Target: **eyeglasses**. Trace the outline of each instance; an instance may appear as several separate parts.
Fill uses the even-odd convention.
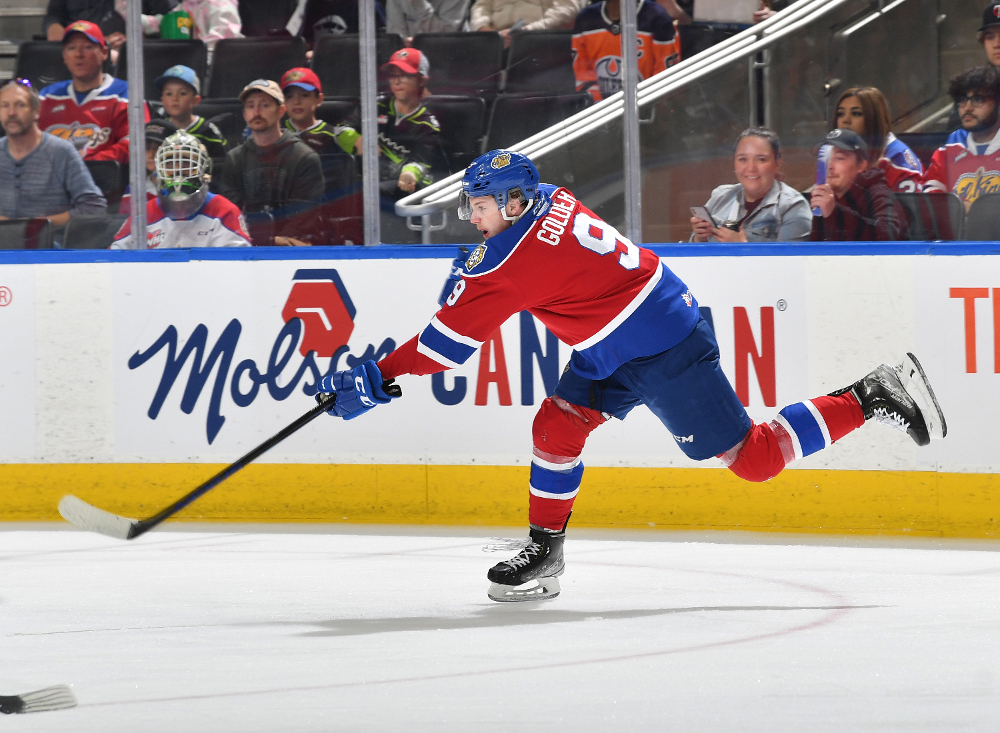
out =
[[[24,87],[30,89],[32,88],[32,84],[28,79],[22,78],[13,78],[5,82],[3,86],[6,86],[12,84],[16,84]]]
[[[956,104],[960,107],[967,103],[976,108],[980,108],[984,106],[988,98],[978,94],[972,94],[974,95],[969,95],[956,100]]]

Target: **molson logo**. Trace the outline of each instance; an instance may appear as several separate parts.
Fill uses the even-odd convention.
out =
[[[279,330],[263,369],[254,359],[245,359],[232,366],[242,329],[241,321],[233,317],[209,350],[208,327],[198,324],[180,349],[178,329],[171,324],[151,346],[132,355],[127,364],[132,371],[139,368],[166,349],[166,359],[160,381],[147,413],[150,419],[156,419],[181,372],[190,359],[190,371],[180,404],[181,410],[188,415],[192,412],[214,368],[216,373],[210,397],[206,429],[208,444],[213,443],[226,419],[222,412],[222,400],[227,388],[232,402],[238,407],[251,406],[263,386],[275,401],[285,401],[302,382],[301,393],[314,397],[319,379],[343,368],[353,368],[372,358],[377,361],[395,349],[395,341],[386,338],[378,348],[370,343],[360,356],[346,355],[346,367],[339,366],[340,359],[349,351],[347,343],[354,329],[355,307],[337,271],[333,269],[301,269],[294,274],[292,287],[282,311],[283,327]],[[293,374],[283,374],[297,349],[304,358]],[[322,369],[316,360],[325,358],[330,360]]]
[[[962,174],[955,183],[954,190],[962,199],[971,203],[983,194],[1000,192],[1000,171],[985,171],[984,167],[980,167],[973,173]]]

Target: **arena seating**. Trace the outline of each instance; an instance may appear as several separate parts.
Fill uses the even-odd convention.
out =
[[[60,42],[38,41],[25,41],[19,47],[14,72],[15,77],[28,79],[35,88],[39,90],[52,83],[70,78],[71,74],[62,59],[62,46]]]
[[[897,193],[896,197],[907,213],[909,220],[906,238],[912,241],[950,241],[962,238],[965,216],[964,205],[956,194]]]
[[[51,249],[53,245],[53,235],[51,223],[46,219],[12,219],[10,220],[0,220],[0,250],[43,249]]]
[[[537,133],[554,124],[559,122],[589,106],[592,97],[586,92],[574,92],[557,96],[539,95],[515,95],[503,94],[497,97],[492,108],[483,151],[508,147]]]
[[[93,216],[71,217],[64,231],[61,244],[63,249],[106,249],[112,244],[115,235],[124,223],[127,217],[123,215],[111,214],[105,216]]]
[[[538,31],[513,34],[507,63],[504,89],[505,93],[559,93],[575,91],[575,79],[572,68],[572,30],[559,31]]]
[[[108,203],[108,212],[117,213],[127,182],[127,168],[123,173],[123,168],[115,161],[85,161],[86,166],[94,182],[102,192]]]
[[[477,32],[473,33],[453,33],[419,34],[414,37],[412,45],[427,55],[431,68],[431,80],[428,86],[436,94],[479,96],[491,101],[501,90],[503,44],[500,35],[494,32]]]
[[[965,223],[964,238],[975,241],[996,241],[1000,230],[1000,193],[988,193],[981,195],[974,201],[967,214]]]
[[[486,117],[486,103],[482,98],[462,96],[432,95],[424,100],[429,111],[437,118],[442,130],[442,144],[447,163],[448,172],[456,172],[464,169],[481,151],[482,135]]]
[[[160,92],[155,88],[154,81],[165,71],[174,65],[181,64],[192,68],[202,82],[204,91],[204,83],[207,73],[207,48],[201,40],[176,40],[144,39],[143,44],[144,88],[146,100],[159,100]],[[115,69],[115,76],[122,79],[127,79],[127,41],[122,47]]]
[[[247,83],[259,78],[278,80],[287,69],[306,65],[306,42],[302,37],[289,37],[261,38],[222,39],[215,45],[213,67],[206,96],[213,99],[237,97]]]
[[[320,79],[326,96],[360,97],[360,87],[359,41],[356,34],[321,36],[315,43],[312,68]],[[403,47],[403,39],[397,34],[380,33],[377,37],[376,48],[376,58],[379,66],[387,62],[392,53]]]
[[[316,112],[317,119],[325,121],[329,124],[334,125],[342,124],[354,115],[358,114],[360,106],[360,101],[358,98],[346,97],[335,97],[325,96],[324,102],[319,105]]]

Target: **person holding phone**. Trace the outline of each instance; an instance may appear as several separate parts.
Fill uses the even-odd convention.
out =
[[[780,141],[774,132],[765,128],[748,128],[737,139],[734,157],[734,165],[737,183],[718,186],[704,207],[692,207],[691,225],[693,230],[691,241],[698,242],[794,241],[808,239],[812,226],[812,214],[805,198],[791,187],[776,179],[781,167]]]

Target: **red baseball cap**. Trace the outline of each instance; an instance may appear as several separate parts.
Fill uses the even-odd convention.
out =
[[[393,66],[408,74],[419,74],[425,76],[429,76],[430,67],[428,59],[422,52],[415,48],[402,48],[393,53],[388,62],[380,67],[380,71],[384,73],[387,72],[389,67]]]
[[[321,83],[318,77],[311,69],[301,67],[297,67],[289,70],[281,77],[280,86],[283,92],[288,86],[296,86],[309,91],[316,91],[322,94],[322,88]]]
[[[107,48],[105,37],[99,26],[89,21],[83,20],[77,20],[66,26],[62,39],[63,44],[74,33],[80,33],[86,36],[90,40],[103,48]]]

